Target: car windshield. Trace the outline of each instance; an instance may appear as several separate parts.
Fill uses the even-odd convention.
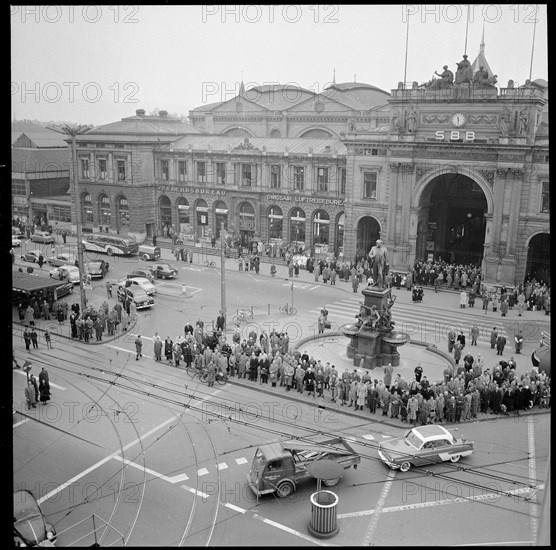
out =
[[[409,431],[406,435],[405,438],[405,442],[409,445],[417,449],[421,448],[423,442],[413,431]]]

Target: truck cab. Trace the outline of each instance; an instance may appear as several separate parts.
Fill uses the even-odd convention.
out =
[[[352,466],[356,468],[360,461],[360,457],[343,438],[337,437],[320,443],[306,442],[295,440],[269,443],[261,446],[256,450],[250,471],[247,475],[247,480],[252,491],[258,496],[275,492],[279,498],[287,497],[295,491],[298,483],[311,477],[307,470],[308,465],[319,460],[332,460],[337,462],[346,469]],[[324,481],[325,485],[330,486],[337,485],[339,479]]]

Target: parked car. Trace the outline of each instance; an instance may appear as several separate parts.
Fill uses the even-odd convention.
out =
[[[14,542],[15,546],[53,546],[56,539],[56,532],[53,526],[46,522],[46,519],[35,497],[30,491],[24,490],[14,491],[13,500]]]
[[[380,443],[378,453],[382,461],[393,469],[399,469],[403,472],[407,472],[412,466],[421,466],[445,461],[458,462],[460,458],[471,455],[474,450],[474,443],[465,439],[454,437],[450,431],[439,425],[427,425],[412,428],[402,437],[389,439]]]
[[[58,267],[66,265],[72,265],[76,267],[78,266],[78,259],[74,255],[67,253],[61,253],[56,256],[48,258],[46,261],[48,264],[54,267]]]
[[[137,286],[143,289],[147,294],[152,295],[156,293],[156,287],[145,277],[132,277],[130,278],[122,279],[118,284],[125,286]]]
[[[41,243],[50,244],[55,242],[55,237],[47,232],[45,231],[34,231],[36,232],[32,235],[31,236],[31,241]]]
[[[131,273],[126,276],[128,278],[133,278],[138,277],[147,278],[152,284],[156,278],[156,269],[149,267],[142,267],[144,268],[139,268],[135,270]]]
[[[19,237],[24,235],[24,232],[19,229],[19,227],[12,226],[12,236]]]
[[[138,309],[142,309],[150,307],[154,304],[154,299],[138,286],[126,287],[124,285],[120,285],[117,290],[117,294],[118,298],[121,302],[129,301],[133,301]]]
[[[74,266],[68,265],[56,267],[49,271],[49,276],[52,278],[70,282],[74,284],[78,284],[80,280],[80,273],[78,268]]]
[[[178,270],[174,268],[168,264],[161,263],[153,265],[156,278],[161,279],[168,279],[175,278],[178,274]]]
[[[160,259],[161,255],[161,251],[160,247],[145,245],[140,245],[138,251],[139,256],[145,261],[152,260],[156,260]]]
[[[92,261],[87,264],[88,273],[92,279],[97,278],[103,278],[109,270],[109,263],[102,259],[97,261]]]
[[[39,250],[33,250],[31,251],[27,251],[21,256],[21,260],[30,262],[37,263],[39,256],[43,253]]]
[[[12,234],[12,247],[16,247],[21,245],[21,240]]]

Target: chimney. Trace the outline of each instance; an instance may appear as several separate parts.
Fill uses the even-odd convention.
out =
[[[146,112],[144,109],[137,109],[136,112],[136,116],[142,117],[145,116]]]
[[[160,110],[158,114],[162,117],[166,117],[168,114],[169,113],[165,110]]]

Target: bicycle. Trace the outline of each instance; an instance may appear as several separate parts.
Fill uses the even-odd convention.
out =
[[[237,315],[233,318],[234,322],[238,324],[242,322],[249,322],[253,320],[253,313],[252,309],[241,309],[237,311]]]
[[[297,310],[293,306],[289,306],[289,304],[287,303],[283,306],[279,307],[279,311],[282,313],[285,313],[289,315],[293,315],[297,314]]]
[[[204,261],[204,265],[207,267],[216,268],[216,263],[213,261],[208,259]]]
[[[193,379],[197,376],[199,376],[199,381],[203,383],[207,383],[208,379],[208,374],[206,369],[199,369],[194,366],[190,366],[186,368],[186,371],[189,376]]]

